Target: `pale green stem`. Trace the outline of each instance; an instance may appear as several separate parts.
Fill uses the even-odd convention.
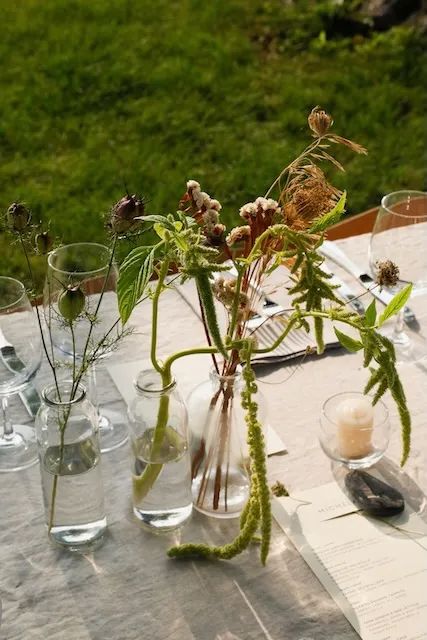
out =
[[[152,323],[151,346],[151,361],[154,369],[162,375],[163,370],[157,359],[156,350],[157,352],[157,339],[159,299],[163,289],[164,281],[168,271],[169,265],[169,260],[166,259],[163,263],[160,270],[159,277],[152,301]]]

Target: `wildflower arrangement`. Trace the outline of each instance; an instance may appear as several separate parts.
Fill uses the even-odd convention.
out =
[[[242,404],[246,417],[250,472],[250,494],[240,519],[240,531],[233,541],[223,546],[185,544],[173,547],[168,552],[171,557],[199,556],[229,559],[244,550],[254,540],[258,540],[261,560],[265,564],[269,549],[271,525],[270,491],[267,480],[265,445],[255,397],[257,387],[251,362],[253,357],[273,351],[295,328],[309,332],[312,319],[318,354],[324,351],[323,326],[325,321],[332,322],[337,336],[343,346],[351,352],[363,351],[363,365],[370,371],[365,393],[373,390],[374,405],[388,390],[398,407],[402,428],[403,449],[401,464],[405,464],[410,448],[410,417],[397,369],[393,344],[376,330],[403,307],[411,292],[411,284],[401,290],[379,316],[373,301],[363,317],[351,312],[336,295],[329,276],[322,268],[323,259],[317,251],[328,228],[343,217],[346,196],[328,182],[320,163],[328,163],[343,170],[330,149],[342,144],[357,153],[367,153],[363,147],[332,132],[332,118],[317,106],[307,117],[313,140],[297,158],[282,170],[265,195],[240,207],[242,224],[228,231],[220,219],[221,203],[202,190],[198,182],[189,179],[177,213],[167,215],[147,215],[140,203],[132,209],[143,229],[154,230],[157,238],[154,244],[139,246],[132,250],[121,266],[118,286],[119,306],[122,322],[126,324],[135,305],[146,295],[151,295],[152,310],[151,361],[153,367],[161,376],[165,388],[172,382],[171,367],[177,359],[193,354],[211,354],[216,372],[231,377],[242,363],[244,384]],[[173,266],[183,280],[193,279],[197,288],[207,344],[175,353],[162,362],[157,358],[157,325],[160,296],[167,287],[166,278]],[[257,291],[267,276],[283,264],[290,270],[292,307],[281,319],[282,332],[270,346],[259,348],[254,330],[249,328],[248,323],[257,304]],[[140,476],[134,478],[134,488],[139,498],[149,492],[162,469],[162,464],[148,464]],[[167,438],[168,400],[167,394],[160,402],[153,445],[160,450]],[[396,272],[395,265],[379,265],[377,286],[384,286]],[[227,326],[224,332],[219,329],[215,298],[226,309]],[[214,402],[221,402],[224,413],[231,398],[223,388]],[[345,325],[357,331],[358,338],[351,337],[337,327]],[[230,267],[231,262],[235,278],[231,280],[222,276]],[[154,288],[150,282],[154,275],[158,277]],[[216,491],[221,492],[221,472]],[[132,216],[126,223],[133,225]]]
[[[104,297],[116,278],[114,262],[116,246],[119,238],[135,229],[138,224],[137,215],[139,203],[135,196],[128,196],[115,205],[110,216],[111,245],[108,252],[109,258],[106,272],[99,285],[100,291],[95,304],[86,291],[86,281],[83,275],[77,272],[56,277],[48,272],[45,287],[45,304],[42,311],[37,304],[36,291],[31,259],[32,255],[46,256],[54,247],[55,239],[49,229],[43,229],[41,224],[33,224],[31,211],[22,203],[12,203],[5,214],[5,228],[13,236],[13,243],[20,248],[24,256],[31,288],[29,292],[36,314],[45,358],[51,372],[56,393],[56,399],[64,407],[58,411],[58,431],[60,436],[57,469],[62,469],[64,460],[65,444],[65,435],[69,421],[72,403],[78,394],[81,383],[91,367],[107,353],[114,349],[128,332],[121,325],[119,317],[99,335],[100,313]],[[68,338],[71,346],[69,366],[64,365],[64,361],[59,358],[54,336],[58,330]],[[59,472],[53,476],[52,492],[49,504],[48,527],[49,532],[55,524],[55,504],[60,476]],[[70,382],[67,388],[61,384],[61,374],[65,366]],[[83,341],[77,345],[77,333],[82,334]]]

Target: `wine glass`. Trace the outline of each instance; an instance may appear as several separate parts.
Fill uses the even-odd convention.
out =
[[[410,190],[403,190],[388,194],[382,198],[381,204],[371,236],[369,251],[369,259],[371,271],[374,276],[378,273],[378,263],[389,259],[399,267],[399,280],[396,286],[391,289],[393,294],[409,283],[413,284],[411,297],[427,293],[427,193]],[[402,309],[397,316],[394,326],[386,326],[380,330],[395,344],[397,359],[401,361],[415,361],[425,356],[427,352],[427,344],[420,336],[413,332],[409,333],[405,330],[404,321],[404,313]]]
[[[0,472],[14,471],[26,468],[36,463],[38,459],[36,442],[34,429],[27,425],[13,425],[8,415],[8,397],[19,392],[34,378],[41,364],[41,345],[40,334],[35,315],[27,296],[24,285],[16,279],[0,276],[0,395],[3,418],[3,431],[0,437]]]
[[[95,243],[84,242],[62,246],[51,252],[48,257],[48,267],[44,290],[44,306],[46,323],[56,350],[69,361],[73,356],[74,347],[76,356],[80,361],[85,357],[91,357],[102,339],[108,336],[101,353],[103,358],[111,352],[108,346],[117,336],[120,329],[118,321],[113,327],[114,318],[118,317],[116,288],[118,273],[109,248],[103,245]],[[108,410],[99,411],[97,397],[95,363],[89,369],[87,374],[90,399],[98,410],[102,452],[110,451],[122,445],[127,439],[127,423],[119,415]],[[63,290],[69,286],[79,285],[85,296],[85,308],[74,326],[74,345],[70,328],[58,312],[58,299]],[[96,322],[92,323],[93,315],[97,316]],[[88,341],[88,346],[85,353],[85,346]]]

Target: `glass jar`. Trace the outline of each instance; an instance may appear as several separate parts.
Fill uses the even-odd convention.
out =
[[[250,489],[249,466],[249,454],[247,442],[247,429],[244,410],[241,405],[241,392],[243,383],[241,371],[224,377],[213,370],[210,375],[210,379],[205,381],[194,389],[187,400],[191,438],[192,484],[193,502],[197,510],[208,515],[225,518],[238,517],[247,501]],[[258,416],[263,425],[263,397],[259,390],[254,398],[259,407]]]
[[[159,531],[171,530],[181,526],[189,519],[192,511],[192,502],[187,410],[173,378],[165,387],[159,373],[154,370],[145,370],[140,373],[135,381],[136,396],[128,408],[130,438],[132,457],[133,513],[149,529]]]
[[[52,542],[72,550],[84,551],[100,544],[107,526],[104,508],[104,495],[100,459],[98,424],[95,408],[86,397],[85,389],[80,385],[73,391],[72,381],[61,381],[57,389],[55,384],[44,389],[42,393],[43,402],[36,417],[36,433],[38,446],[44,504],[49,537]]]

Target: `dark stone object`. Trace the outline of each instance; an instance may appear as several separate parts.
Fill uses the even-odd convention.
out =
[[[345,484],[351,499],[360,509],[373,516],[383,517],[395,515],[401,513],[404,509],[404,499],[401,493],[377,478],[364,471],[354,470],[349,472],[345,478]]]

